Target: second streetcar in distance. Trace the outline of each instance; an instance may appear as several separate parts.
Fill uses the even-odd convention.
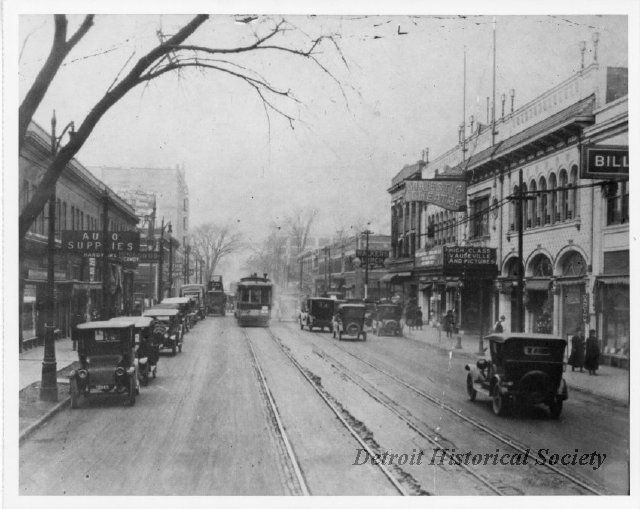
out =
[[[268,279],[266,273],[262,277],[255,274],[241,279],[237,286],[236,295],[235,315],[239,326],[260,326],[264,327],[268,326],[271,316],[273,297],[273,283]]]

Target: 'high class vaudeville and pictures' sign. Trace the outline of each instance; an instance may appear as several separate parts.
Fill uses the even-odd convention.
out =
[[[79,253],[86,257],[101,257],[105,251],[105,243],[102,231],[82,230],[61,230],[62,249],[68,251]],[[128,256],[137,255],[140,248],[140,233],[132,231],[121,231],[117,232],[109,232],[106,239],[106,252],[111,254],[130,255]]]

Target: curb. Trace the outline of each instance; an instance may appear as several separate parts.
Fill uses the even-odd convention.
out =
[[[67,396],[50,410],[36,421],[25,429],[19,436],[19,444],[22,445],[22,443],[38,429],[42,426],[51,418],[62,410],[63,410],[70,400],[70,396]]]

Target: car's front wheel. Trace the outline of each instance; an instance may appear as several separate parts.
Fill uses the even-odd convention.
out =
[[[131,376],[129,379],[128,396],[127,394],[126,405],[129,406],[134,406],[136,397],[136,381],[135,376]]]
[[[493,390],[492,399],[492,408],[495,415],[501,416],[505,414],[507,409],[507,399],[501,394],[499,386],[496,385]]]
[[[474,387],[473,382],[473,376],[469,373],[467,376],[466,389],[467,387],[467,393],[469,397],[470,401],[475,401],[477,395],[477,391]]]
[[[549,409],[551,417],[555,419],[559,418],[561,414],[563,406],[563,401],[559,398],[554,398],[549,404]]]

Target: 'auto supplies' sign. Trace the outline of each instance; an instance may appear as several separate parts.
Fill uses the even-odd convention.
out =
[[[443,259],[444,272],[452,275],[459,275],[465,272],[469,274],[480,273],[493,274],[497,272],[497,252],[496,248],[469,246],[444,246]]]
[[[140,236],[139,232],[127,231],[113,232],[109,232],[105,241],[102,231],[76,230],[62,230],[61,234],[62,246],[63,250],[79,253],[89,257],[101,257],[104,252],[106,246],[106,252],[110,254],[133,255],[138,253],[140,246]]]

